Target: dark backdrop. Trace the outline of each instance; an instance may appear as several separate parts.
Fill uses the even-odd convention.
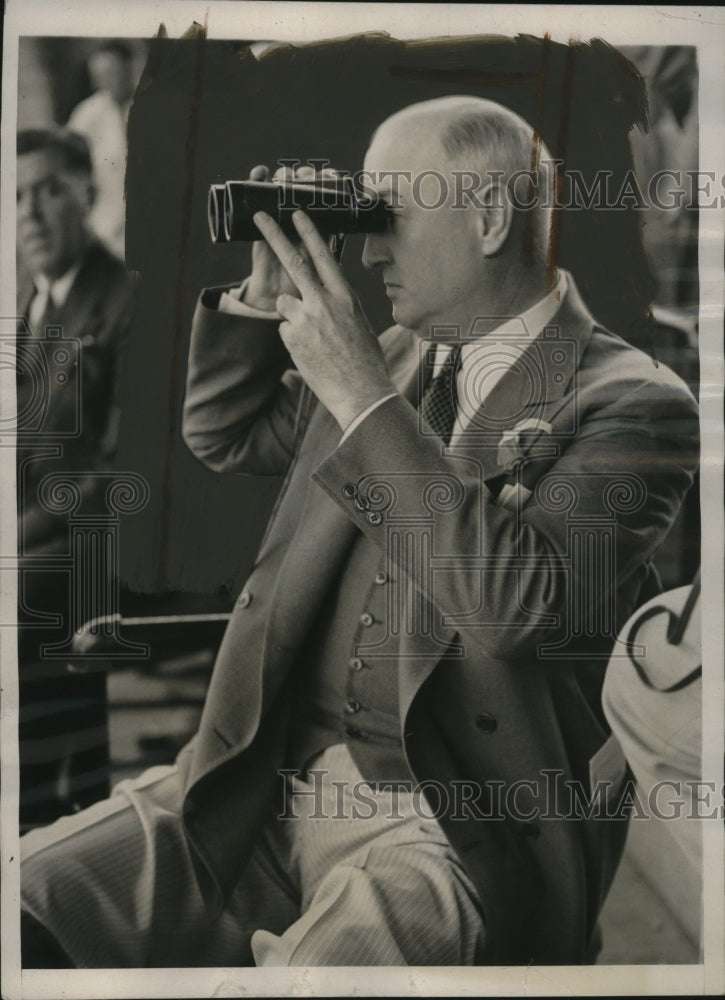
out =
[[[539,131],[552,154],[591,180],[596,170],[611,170],[616,180],[632,167],[628,131],[647,119],[643,82],[630,62],[601,40],[565,45],[530,37],[495,37],[403,43],[382,35],[368,35],[297,48],[283,44],[256,60],[246,43],[208,42],[200,34],[182,40],[154,39],[130,115],[127,178],[127,265],[139,272],[139,306],[126,364],[119,467],[141,472],[151,484],[152,500],[146,511],[123,520],[122,577],[137,591],[191,590],[234,594],[250,567],[279,481],[215,475],[193,459],[180,438],[180,420],[191,317],[200,288],[239,279],[248,272],[248,245],[216,246],[210,242],[205,216],[209,183],[245,176],[255,163],[275,164],[279,157],[328,158],[333,165],[353,171],[361,167],[370,134],[384,117],[410,103],[446,94],[469,93],[491,98],[517,111]],[[559,220],[558,263],[572,271],[590,308],[606,326],[635,342],[642,341],[642,325],[654,291],[643,249],[637,211],[563,211]],[[358,238],[346,246],[344,266],[377,329],[389,321],[389,306],[376,278],[362,271]]]

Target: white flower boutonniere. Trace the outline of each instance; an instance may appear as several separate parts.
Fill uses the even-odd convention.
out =
[[[497,452],[497,463],[506,472],[513,471],[526,455],[534,439],[541,434],[551,434],[553,429],[551,424],[540,419],[530,418],[521,421],[512,428],[504,432],[499,442]]]

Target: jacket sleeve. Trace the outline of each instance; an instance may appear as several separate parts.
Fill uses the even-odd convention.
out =
[[[283,475],[291,459],[307,395],[301,377],[291,366],[289,355],[277,333],[277,321],[248,318],[220,311],[217,307],[223,289],[206,289],[200,297],[193,320],[183,416],[183,437],[191,452],[214,471],[266,475]]]
[[[443,624],[458,628],[497,659],[531,654],[541,644],[562,641],[575,625],[570,618],[578,600],[586,602],[577,612],[584,629],[613,616],[616,603],[627,590],[636,597],[652,555],[670,528],[697,467],[698,427],[696,403],[684,386],[673,383],[639,383],[630,390],[609,394],[599,407],[591,406],[576,435],[532,487],[531,494],[513,510],[499,503],[484,481],[485,468],[474,452],[464,455],[443,454],[439,440],[420,434],[417,411],[400,395],[379,406],[316,470],[313,477],[371,540],[388,553],[442,617]]]

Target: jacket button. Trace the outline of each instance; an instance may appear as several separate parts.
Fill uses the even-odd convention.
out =
[[[475,723],[477,727],[486,733],[493,733],[497,728],[497,721],[494,716],[488,713],[481,713],[476,718]]]
[[[345,711],[349,714],[355,714],[360,710],[361,706],[359,702],[355,699],[349,699],[345,704]]]
[[[350,659],[349,665],[352,670],[357,672],[363,669],[364,665],[363,660],[357,657]]]
[[[383,585],[387,582],[388,578],[387,574],[381,571],[376,574],[374,580],[375,584],[379,585]]]
[[[367,515],[367,519],[370,524],[374,526],[378,526],[382,521],[382,515],[377,511],[370,511]]]
[[[241,594],[238,599],[237,603],[238,607],[242,608],[246,608],[250,605],[252,600],[252,596],[250,592],[245,590]]]
[[[374,620],[373,615],[368,612],[363,612],[360,616],[360,623],[365,627],[369,627],[373,624]]]
[[[353,499],[357,494],[357,488],[353,483],[348,483],[343,486],[342,492],[347,499]]]

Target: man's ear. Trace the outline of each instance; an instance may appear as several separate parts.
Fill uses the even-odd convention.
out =
[[[480,206],[477,210],[479,215],[479,236],[482,253],[485,258],[491,258],[497,256],[501,251],[509,236],[513,220],[513,207],[506,193],[496,181],[490,181],[475,193]]]
[[[79,172],[69,176],[69,182],[72,186],[75,193],[75,197],[83,212],[86,216],[90,212],[95,203],[97,194],[97,188],[91,176]]]

